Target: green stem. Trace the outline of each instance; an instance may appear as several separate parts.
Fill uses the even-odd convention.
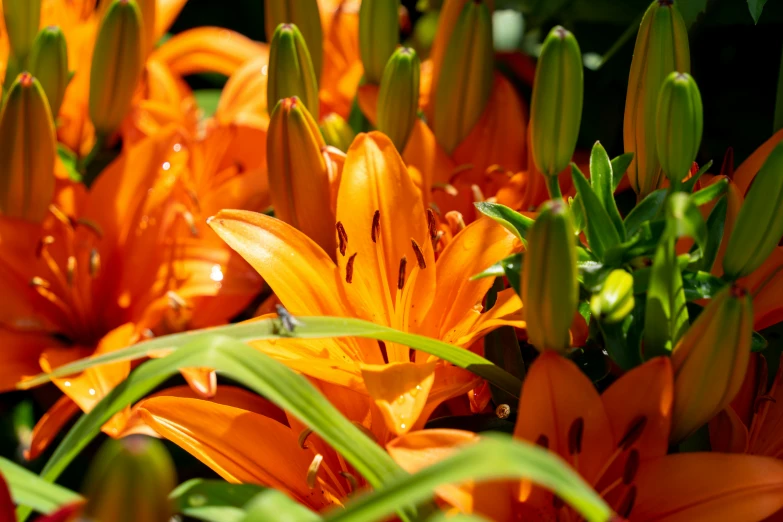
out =
[[[551,199],[555,199],[562,198],[562,194],[561,189],[559,183],[559,179],[557,175],[550,176],[546,176],[547,180],[547,188]]]

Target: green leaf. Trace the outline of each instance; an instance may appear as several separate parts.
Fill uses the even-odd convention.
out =
[[[239,522],[245,515],[244,506],[254,497],[266,488],[253,484],[233,484],[220,480],[192,479],[178,486],[169,496],[174,505],[176,512],[187,516],[191,518],[208,522]]]
[[[222,89],[202,89],[193,91],[193,95],[199,108],[203,111],[203,117],[206,118],[212,117],[216,112],[220,99],[222,93]]]
[[[747,0],[748,7],[755,24],[758,24],[759,19],[761,15],[763,8],[767,0]]]
[[[56,484],[52,484],[30,471],[7,459],[0,457],[0,472],[7,483],[11,493],[12,498],[15,503],[41,513],[49,514],[66,505],[84,500],[80,495]]]
[[[78,159],[75,153],[63,144],[58,142],[57,147],[57,153],[68,174],[70,180],[78,183],[82,181],[82,175],[78,168]]]
[[[630,241],[627,241],[608,250],[605,256],[605,264],[614,267],[618,267],[640,256],[649,257],[653,255],[666,229],[666,223],[663,221],[645,221]]]
[[[519,213],[506,206],[496,203],[480,202],[475,204],[476,209],[482,214],[494,220],[512,233],[525,244],[528,231],[534,222],[534,220]]]
[[[568,197],[568,203],[572,212],[574,229],[575,234],[578,235],[585,229],[585,218],[583,204],[582,206],[578,193],[573,197]]]
[[[686,301],[691,302],[703,299],[711,299],[726,285],[725,281],[707,272],[698,271],[694,272],[687,271],[682,274],[683,281],[683,285]]]
[[[760,352],[764,351],[768,347],[768,343],[766,339],[759,333],[754,331],[752,336],[751,349],[752,352]]]
[[[647,196],[632,209],[626,217],[624,222],[628,237],[633,237],[640,229],[643,224],[655,218],[660,212],[663,207],[667,191],[666,189],[660,189],[651,193]]]
[[[620,243],[621,239],[610,218],[590,184],[578,168],[576,164],[572,162],[572,177],[582,204],[586,222],[586,233],[590,247],[599,258],[603,259],[605,252],[610,248]]]
[[[693,238],[701,250],[701,252],[705,252],[707,245],[707,228],[701,213],[691,197],[683,193],[675,193],[670,196],[667,211],[667,220],[674,228],[677,237],[689,237]]]
[[[589,168],[591,176],[590,181],[591,185],[594,190],[597,197],[613,224],[621,241],[625,241],[625,228],[614,198],[614,186],[612,166],[608,155],[599,141],[596,141],[591,152]]]
[[[692,194],[690,198],[695,205],[700,206],[704,205],[724,195],[728,188],[729,181],[726,177]]]
[[[592,293],[599,291],[602,286],[605,279],[613,269],[613,268],[594,261],[588,261],[584,262],[577,262],[579,280],[584,288],[589,292]]]
[[[488,519],[474,514],[465,514],[459,513],[455,514],[451,514],[444,511],[441,511],[426,519],[426,522],[492,522]]]
[[[624,175],[633,159],[634,153],[628,152],[612,159],[611,163],[613,174],[613,192],[616,191]],[[633,29],[633,35],[638,31],[638,21]],[[640,16],[639,20],[641,20]]]
[[[670,234],[660,242],[655,254],[651,272],[646,304],[644,335],[644,344],[645,356],[649,358],[659,355],[666,355],[670,353],[675,343],[688,327],[688,316],[682,278],[675,251],[675,236]]]
[[[706,223],[707,233],[707,241],[700,260],[695,267],[706,272],[711,271],[718,253],[723,236],[727,211],[727,197],[722,197],[715,205],[709,215]]]
[[[596,322],[604,338],[604,346],[611,359],[624,370],[627,371],[643,363],[642,361],[639,338],[632,335],[641,332],[644,315],[644,300],[636,298],[634,309],[622,322],[612,324],[600,322]]]
[[[469,480],[474,482],[494,480],[526,479],[553,491],[565,502],[571,506],[588,522],[604,522],[612,517],[612,511],[595,491],[572,468],[553,453],[530,443],[512,439],[509,435],[485,434],[478,443],[464,447],[458,452],[410,476],[400,477],[371,493],[362,495],[347,503],[345,507],[329,511],[324,518],[329,522],[370,522],[384,520],[402,503],[417,503],[431,498],[436,488],[443,485],[464,483]]]
[[[682,191],[689,193],[693,192],[695,186],[700,177],[710,169],[713,164],[712,159],[705,164],[692,176],[682,183]]]
[[[260,493],[252,500],[248,504],[246,508],[247,514],[240,522],[265,522],[269,521],[280,522],[313,522],[322,521],[321,517],[303,505],[299,503],[280,491],[273,489],[269,489]]]

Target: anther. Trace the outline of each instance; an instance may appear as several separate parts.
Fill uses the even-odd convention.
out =
[[[99,225],[92,220],[84,219],[78,219],[76,222],[77,225],[83,226],[91,230],[100,240],[103,236],[103,232]]]
[[[647,423],[647,416],[639,416],[631,422],[625,434],[617,445],[624,451],[628,450],[640,437]]]
[[[377,242],[377,239],[380,232],[380,211],[376,210],[373,216],[371,234],[372,241],[375,243]]]
[[[430,208],[427,208],[427,218],[428,230],[430,239],[434,240],[436,236],[437,232],[437,222],[434,211]]]
[[[623,499],[619,505],[617,510],[617,514],[626,519],[628,519],[633,508],[635,503],[637,491],[636,486],[631,486],[627,492]]]
[[[422,252],[419,246],[413,238],[411,238],[411,242],[417,261],[419,268],[423,270],[426,268],[426,263]]]
[[[183,218],[188,226],[190,230],[191,235],[194,237],[198,237],[198,230],[196,226],[195,220],[191,212],[187,211],[183,211],[181,214]]]
[[[511,407],[507,404],[501,404],[497,406],[495,413],[499,419],[506,419],[510,416],[511,412]]]
[[[627,485],[632,483],[638,471],[640,462],[640,455],[638,450],[634,449],[629,452],[624,468],[622,478],[623,483]]]
[[[49,282],[42,278],[37,276],[34,276],[30,281],[30,285],[33,287],[38,287],[47,288],[47,290],[51,286]]]
[[[68,256],[66,263],[66,279],[69,286],[73,285],[73,280],[76,268],[76,258],[73,256]]]
[[[584,430],[584,421],[583,417],[577,417],[572,423],[569,429],[568,438],[568,450],[571,455],[573,455],[581,453],[582,445],[582,441]]]
[[[477,203],[485,201],[485,198],[479,186],[475,184],[471,185],[471,190],[473,197],[474,202]]]
[[[448,195],[453,197],[459,194],[458,190],[450,183],[433,183],[433,190],[440,190],[444,192]]]
[[[307,486],[312,490],[315,486],[318,472],[321,464],[323,460],[323,456],[320,454],[316,454],[308,469],[306,479]]]
[[[338,235],[339,248],[340,254],[344,256],[347,248],[348,237],[344,227],[342,223],[338,221],[336,224],[336,227]]]
[[[73,228],[73,221],[63,212],[54,204],[49,204],[49,210],[61,223],[70,228]]]
[[[300,448],[305,449],[306,447],[306,442],[310,435],[313,431],[311,428],[307,428],[303,430],[302,431],[298,438],[298,444]]]
[[[398,277],[398,282],[397,286],[400,291],[404,288],[405,280],[405,273],[407,264],[407,260],[406,256],[403,256],[400,261]]]
[[[54,243],[55,241],[54,236],[48,235],[41,238],[38,243],[36,247],[36,258],[40,258],[42,255],[46,247]]]
[[[541,434],[536,440],[535,444],[543,448],[548,449],[549,449],[549,439],[545,434]]]
[[[96,278],[100,270],[101,265],[100,256],[97,250],[93,248],[90,252],[89,263],[89,272],[91,277]]]
[[[355,259],[358,253],[358,251],[350,256],[347,262],[346,267],[346,283],[352,283]]]
[[[445,217],[449,224],[452,233],[456,235],[459,231],[463,230],[466,226],[463,217],[461,213],[457,211],[450,211],[446,213]]]
[[[347,480],[349,484],[351,489],[351,493],[358,490],[358,482],[355,476],[349,472],[343,471],[339,471],[339,475],[343,477]]]

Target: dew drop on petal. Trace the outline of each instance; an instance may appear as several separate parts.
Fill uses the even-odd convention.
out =
[[[211,269],[210,278],[212,281],[216,282],[220,282],[224,279],[224,275],[220,266],[221,265],[213,265]]]

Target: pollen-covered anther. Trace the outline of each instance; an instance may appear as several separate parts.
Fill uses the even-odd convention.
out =
[[[96,278],[100,271],[101,263],[100,255],[97,250],[93,248],[90,252],[89,261],[89,273],[92,278]]]
[[[582,445],[582,441],[584,430],[584,417],[577,417],[572,423],[569,429],[568,436],[568,450],[571,455],[575,455],[581,453]]]
[[[61,210],[55,204],[49,204],[49,210],[55,218],[68,228],[73,228],[73,221]]]
[[[485,201],[485,198],[483,193],[481,189],[478,185],[474,184],[472,185],[471,186],[471,190],[473,198],[474,203],[477,203]]]
[[[356,477],[352,473],[345,471],[339,471],[339,475],[343,477],[347,480],[349,484],[351,489],[351,493],[357,491],[359,486]]]
[[[168,291],[166,294],[169,300],[169,307],[175,310],[184,309],[188,309],[189,305],[187,301],[174,291]]]
[[[495,411],[496,415],[499,419],[507,419],[511,414],[511,407],[507,404],[501,404],[497,406]]]
[[[339,251],[341,255],[345,256],[346,251],[347,247],[348,237],[344,227],[342,223],[338,221],[336,224],[337,233],[338,235]]]
[[[452,184],[448,183],[433,183],[432,190],[439,190],[446,193],[448,195],[454,197],[459,194],[458,190]]]
[[[31,278],[30,282],[30,286],[35,287],[47,288],[47,290],[51,286],[49,282],[41,277],[35,276]]]
[[[466,227],[463,217],[461,213],[457,211],[450,211],[446,213],[445,217],[453,234],[455,235]]]
[[[315,486],[318,472],[320,468],[321,464],[323,460],[323,455],[320,454],[316,454],[311,463],[308,469],[306,479],[307,486],[312,490]]]
[[[374,244],[376,243],[380,232],[380,211],[376,210],[374,213],[372,222],[371,231],[371,238]]]
[[[406,256],[403,256],[400,261],[398,276],[398,282],[397,286],[399,290],[403,290],[405,283],[405,275],[407,264],[407,260]]]
[[[351,255],[348,260],[346,266],[346,283],[352,283],[355,259],[358,253],[358,252]]]
[[[76,270],[76,258],[73,256],[68,256],[66,263],[66,279],[69,286],[73,284],[74,275]]]
[[[415,240],[411,237],[411,242],[417,261],[419,268],[423,270],[426,268],[426,264],[424,256],[419,246]]]
[[[39,258],[42,256],[44,251],[47,247],[55,242],[55,240],[53,236],[48,235],[41,238],[38,243],[36,247],[36,257]]]
[[[432,208],[427,208],[426,215],[427,213],[427,220],[428,232],[431,240],[434,240],[437,234],[437,220],[434,212]]]
[[[310,428],[305,428],[299,435],[298,440],[298,444],[300,448],[304,449],[307,447],[306,444],[307,440],[312,433],[314,431]]]

